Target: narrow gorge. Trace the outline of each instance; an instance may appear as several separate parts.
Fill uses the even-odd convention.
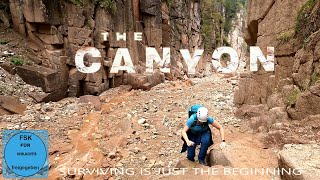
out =
[[[263,179],[286,180],[297,179],[316,180],[320,177],[320,5],[320,0],[1,0],[0,5],[0,130],[47,130],[49,135],[48,161],[49,179],[196,179]],[[201,104],[208,108],[209,114],[225,128],[226,149],[220,149],[220,135],[218,130],[211,128],[214,144],[207,152],[206,161],[208,166],[186,160],[186,154],[181,154],[181,132],[188,119],[188,109],[195,104]],[[238,52],[240,62],[238,69],[231,73],[218,73],[212,62],[212,53],[221,46],[232,47]],[[266,72],[260,62],[258,72],[250,72],[250,46],[258,46],[267,57],[267,47],[275,47],[275,72]],[[103,64],[97,73],[82,73],[75,67],[75,53],[83,47],[96,47],[102,55],[99,59],[86,54],[84,64],[88,66],[95,62]],[[119,48],[128,48],[136,73],[121,72],[109,73]],[[153,62],[153,73],[146,72],[146,47],[155,48],[162,59],[163,47],[170,47],[170,61],[165,64]],[[188,66],[181,54],[180,49],[188,49],[191,57],[197,49],[205,49],[196,67],[196,74],[188,75]],[[223,67],[230,64],[230,56],[223,54],[220,61]],[[105,173],[89,173],[97,168],[108,169]],[[126,40],[117,40],[117,33],[126,33]],[[135,40],[135,32],[142,32],[142,41]],[[162,73],[159,68],[170,67],[170,73]],[[194,173],[193,168],[198,168],[206,173]],[[8,171],[3,171],[2,165],[0,175],[6,177]],[[255,173],[269,170],[274,173]],[[102,35],[110,33],[106,41]],[[4,164],[5,159],[3,155],[0,163]],[[7,144],[1,144],[3,151]],[[157,175],[155,169],[161,170]]]

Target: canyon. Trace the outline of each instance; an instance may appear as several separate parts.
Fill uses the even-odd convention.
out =
[[[212,179],[212,174],[194,174],[192,168],[215,171],[263,168],[291,170],[304,169],[293,174],[227,175],[220,172],[213,177],[217,179],[318,179],[320,175],[320,125],[320,62],[320,0],[250,0],[246,1],[198,0],[101,0],[97,1],[85,0],[5,0],[0,3],[0,130],[46,129],[49,133],[49,179]],[[186,154],[180,153],[182,143],[180,135],[187,118],[187,110],[194,103],[200,103],[209,108],[209,113],[225,128],[227,147],[223,150],[219,149],[219,132],[212,128],[214,143],[207,153],[208,168],[186,160]],[[109,173],[99,175],[89,174],[60,174],[65,168],[76,169],[148,168],[167,169],[159,174],[137,175],[124,174],[119,176]],[[101,56],[101,68],[95,73],[87,74],[79,72],[74,59],[78,50],[85,47],[97,48]],[[129,73],[123,70],[116,73],[110,73],[117,51],[122,48],[127,48],[135,73]],[[237,70],[222,74],[215,64],[230,65],[232,58],[222,55],[212,57],[213,52],[220,47],[231,47],[240,60]],[[261,62],[257,62],[256,71],[251,71],[250,46],[258,47],[266,61],[274,62],[274,71],[267,71]],[[159,53],[156,61],[146,61],[148,47]],[[163,47],[170,47],[170,64],[165,65],[162,53]],[[117,32],[126,33],[126,42],[113,36]],[[88,66],[96,60],[84,55],[84,65]],[[162,73],[160,68],[168,68],[170,73]],[[198,63],[190,66],[190,62],[194,57]],[[107,40],[101,33],[109,32]],[[179,169],[170,174],[168,169]],[[142,33],[141,39],[136,37],[138,32]],[[182,48],[190,53],[181,53]],[[119,66],[125,65],[120,60]]]

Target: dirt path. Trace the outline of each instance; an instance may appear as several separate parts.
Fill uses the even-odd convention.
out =
[[[57,179],[60,175],[68,172],[69,167],[71,174],[74,174],[75,170],[74,168],[91,168],[100,167],[102,163],[103,157],[104,156],[102,152],[98,147],[98,142],[94,138],[95,127],[96,127],[100,119],[100,112],[95,112],[89,114],[85,119],[80,130],[75,132],[71,132],[69,136],[73,145],[72,151],[67,154],[63,154],[63,155],[54,159],[59,165],[52,171],[50,171],[49,179]],[[94,175],[84,175],[83,178],[88,179],[96,179]],[[72,178],[72,175],[68,177]]]
[[[101,111],[92,112],[85,117],[79,130],[73,130],[69,131],[69,137],[71,141],[73,147],[71,151],[58,157],[50,156],[50,162],[54,161],[57,165],[51,172],[50,170],[49,179],[71,178],[96,179],[106,179],[110,177],[110,174],[106,168],[102,170],[100,168],[102,167],[104,160],[104,154],[99,147],[99,140],[101,135],[96,133],[101,119],[101,116],[108,113],[114,109],[116,105],[122,102],[123,100],[129,93],[125,93],[122,95],[113,97],[106,103],[101,106]],[[102,95],[101,99],[106,99],[109,97],[103,97]]]

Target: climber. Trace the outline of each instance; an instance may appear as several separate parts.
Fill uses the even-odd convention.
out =
[[[220,130],[221,141],[220,148],[223,149],[226,145],[224,137],[224,130],[222,126],[210,116],[208,116],[208,109],[200,105],[193,105],[189,111],[189,118],[187,121],[185,126],[182,131],[182,139],[185,141],[182,147],[181,154],[187,150],[187,157],[189,161],[194,161],[196,146],[201,144],[200,151],[198,157],[199,163],[206,166],[205,158],[207,153],[208,148],[213,144],[211,133],[209,126],[209,124],[216,128]]]

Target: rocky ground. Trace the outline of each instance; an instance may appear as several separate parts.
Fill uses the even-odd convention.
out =
[[[293,141],[299,136],[306,143],[315,143],[319,141],[313,137],[317,137],[317,117],[313,120],[307,121],[303,126],[297,122],[286,122],[283,126],[276,128],[267,133],[264,131],[258,132],[251,128],[250,121],[237,119],[234,115],[237,108],[233,104],[233,93],[237,85],[237,77],[226,78],[221,75],[214,75],[202,78],[194,78],[183,81],[170,81],[153,87],[150,91],[134,90],[129,86],[122,86],[106,91],[99,96],[85,96],[78,98],[66,98],[58,102],[36,103],[29,97],[27,91],[40,89],[23,83],[19,78],[3,72],[5,81],[3,83],[10,83],[15,87],[13,91],[2,91],[3,95],[18,96],[21,104],[25,105],[26,109],[23,114],[1,115],[0,129],[44,129],[48,130],[50,137],[49,157],[50,167],[49,179],[192,179],[196,178],[209,179],[213,176],[218,179],[248,179],[280,179],[279,175],[251,176],[230,175],[226,176],[201,173],[201,177],[190,169],[195,168],[207,168],[185,161],[186,154],[180,154],[182,142],[180,133],[187,119],[187,111],[191,104],[200,103],[208,107],[211,115],[225,127],[226,132],[227,148],[222,151],[218,149],[220,139],[218,131],[213,129],[215,144],[208,155],[208,161],[216,164],[212,167],[222,172],[225,167],[242,168],[278,168],[278,162],[277,154],[282,147],[273,143],[278,143],[277,138],[284,138]],[[91,171],[95,168],[114,169],[103,175],[99,174],[85,175],[79,174],[79,168],[86,168]],[[189,168],[184,174],[182,170],[175,171],[171,168]],[[309,162],[309,167],[317,167],[317,163]],[[140,172],[141,168],[150,168],[154,170]],[[292,131],[287,129],[297,127]],[[163,170],[159,175],[157,170]]]
[[[180,154],[182,142],[180,133],[187,118],[187,111],[191,104],[200,103],[209,108],[210,113],[215,119],[226,127],[226,137],[228,144],[226,155],[229,159],[237,159],[232,161],[232,165],[238,167],[253,167],[257,166],[277,167],[276,149],[264,149],[264,146],[241,120],[234,117],[233,92],[237,85],[237,78],[223,78],[223,76],[216,75],[199,79],[195,78],[185,81],[177,81],[167,82],[156,86],[149,91],[131,90],[131,86],[123,86],[108,90],[99,96],[99,102],[95,101],[97,97],[89,96],[85,99],[94,103],[78,103],[87,101],[80,98],[67,98],[62,101],[38,104],[29,101],[24,115],[2,115],[0,125],[2,129],[45,129],[49,131],[50,146],[49,150],[50,158],[50,179],[65,179],[76,178],[93,179],[110,177],[114,179],[156,179],[168,177],[168,169],[158,176],[154,171],[149,176],[138,174],[133,175],[110,172],[103,176],[66,175],[62,173],[68,167],[72,174],[76,168],[134,168],[136,172],[141,168],[174,168],[185,159],[186,154]],[[216,146],[221,142],[217,130],[213,130]],[[246,152],[250,147],[250,154]],[[189,173],[190,178],[193,175]],[[254,153],[254,157],[250,156]]]

